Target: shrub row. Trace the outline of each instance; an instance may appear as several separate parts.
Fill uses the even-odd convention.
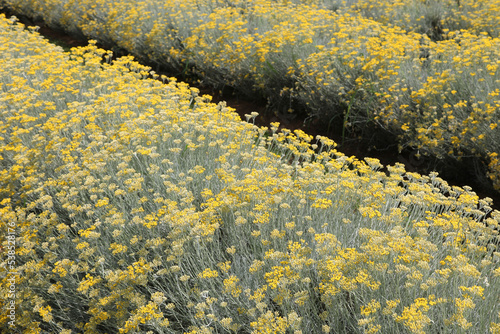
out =
[[[276,122],[268,130],[243,121],[223,103],[216,105],[187,85],[164,77],[165,84],[147,77],[156,74],[127,56],[111,61],[110,53],[96,47],[95,42],[67,53],[0,14],[0,238],[2,249],[0,288],[3,297],[15,303],[15,320],[10,327],[12,312],[4,306],[0,314],[0,327],[15,333],[59,332],[107,333],[407,333],[500,333],[500,254],[497,247],[500,212],[489,209],[490,200],[480,198],[469,188],[452,187],[435,175],[424,176],[406,172],[401,165],[388,166],[389,175],[379,171],[381,164],[375,159],[358,160],[335,151],[335,142],[320,136],[315,139],[300,131],[279,131]]]
[[[398,137],[400,151],[408,147],[422,154],[457,161],[465,157],[475,159],[480,176],[491,181],[496,189],[500,189],[499,130],[499,65],[500,41],[497,36],[498,9],[488,2],[431,2],[423,4],[419,1],[393,2],[371,2],[361,1],[332,4],[338,11],[331,11],[332,3],[325,1],[275,1],[265,0],[243,1],[131,1],[61,1],[1,0],[5,5],[24,15],[41,17],[47,22],[126,50],[143,60],[200,76],[203,82],[219,87],[232,86],[243,92],[269,99],[271,110],[284,116],[291,116],[299,110],[306,110],[311,118],[319,118],[325,123],[338,123],[346,131],[358,132],[382,130]],[[418,26],[421,20],[435,23],[440,28],[439,41],[432,40],[426,33],[426,25]],[[387,25],[390,21],[403,27]],[[471,30],[455,30],[467,27]]]

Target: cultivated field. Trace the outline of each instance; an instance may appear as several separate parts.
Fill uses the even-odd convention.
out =
[[[386,174],[377,159],[358,160],[338,152],[331,138],[313,137],[301,131],[278,130],[279,123],[263,129],[253,125],[254,113],[244,122],[223,103],[216,104],[186,84],[157,74],[128,56],[113,60],[110,52],[97,47],[95,41],[66,53],[14,19],[0,15],[0,238],[2,249],[0,287],[6,305],[0,313],[0,329],[17,333],[476,333],[500,333],[500,211],[491,211],[489,199],[481,199],[468,187],[451,187],[434,173],[427,176],[406,172],[402,165],[387,166]],[[417,16],[398,23],[411,33],[384,23],[397,23],[403,12],[418,14],[409,1],[393,8],[389,3],[378,12],[367,1],[356,4],[260,2],[165,1],[160,12],[153,2],[64,2],[16,2],[16,10],[38,13],[73,30],[95,35],[150,60],[171,58],[168,63],[204,73],[204,80],[223,78],[233,85],[254,89],[267,97],[279,96],[310,107],[311,117],[321,117],[327,105],[345,106],[341,121],[362,126],[373,124],[401,130],[401,145],[413,145],[433,154],[476,154],[489,160],[491,180],[498,182],[495,159],[498,131],[498,73],[494,53],[498,48],[496,25],[488,23],[493,11],[468,10],[483,20],[453,22],[425,38],[426,27]],[[240,45],[230,38],[249,39],[250,26],[259,36]],[[470,64],[452,59],[457,52],[469,53]],[[411,93],[403,90],[402,79],[413,84]],[[422,71],[439,71],[442,80],[430,72],[421,82]],[[451,31],[459,24],[469,24],[460,33]],[[419,130],[429,120],[439,124]],[[240,54],[249,54],[246,60],[233,59]],[[422,42],[428,55],[421,58]],[[254,19],[239,22],[239,15]],[[452,140],[465,130],[457,144]],[[177,12],[166,10],[176,4]]]
[[[327,0],[280,1],[272,0],[192,0],[144,1],[130,0],[111,1],[98,0],[70,1],[0,0],[6,6],[24,15],[43,18],[48,24],[97,40],[105,45],[131,53],[141,60],[196,77],[205,84],[220,88],[229,86],[252,97],[269,100],[269,110],[285,118],[306,112],[308,121],[318,120],[322,123],[342,128],[342,137],[349,133],[370,138],[390,135],[396,137],[399,150],[410,149],[455,165],[465,158],[475,166],[477,178],[500,191],[500,96],[500,38],[500,1],[443,0],[437,1],[407,0],[403,1]]]

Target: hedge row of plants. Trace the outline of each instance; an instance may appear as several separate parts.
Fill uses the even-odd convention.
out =
[[[102,0],[66,1],[1,0],[0,4],[26,16],[43,18],[50,25],[62,27],[68,31],[98,40],[102,43],[133,54],[141,60],[191,76],[196,76],[205,84],[220,88],[229,86],[256,98],[269,100],[269,111],[286,118],[306,111],[306,121],[317,120],[324,124],[336,124],[344,136],[348,133],[380,136],[388,133],[397,138],[398,150],[411,149],[425,155],[459,164],[462,159],[473,160],[479,176],[500,190],[500,133],[499,128],[500,88],[498,21],[499,16],[498,1],[351,1],[195,0],[142,1],[124,0],[110,2]]]
[[[165,77],[154,81],[155,73],[126,56],[112,61],[111,54],[91,43],[66,53],[15,21],[0,14],[0,240],[2,248],[0,291],[7,305],[15,304],[15,314],[5,306],[0,311],[1,332],[22,333],[433,333],[500,333],[500,254],[498,248],[499,211],[491,211],[489,199],[481,199],[469,188],[452,187],[434,174],[423,176],[405,171],[403,165],[388,166],[389,175],[381,171],[379,160],[367,158],[361,161],[338,152],[333,141],[321,136],[313,138],[301,131],[279,131],[277,122],[268,129],[253,125],[254,113],[244,123],[225,103],[215,104],[187,85]]]

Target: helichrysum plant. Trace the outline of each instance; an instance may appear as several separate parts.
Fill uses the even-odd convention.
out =
[[[0,313],[1,330],[17,333],[342,333],[499,333],[500,255],[498,248],[499,212],[490,210],[491,199],[481,199],[470,188],[450,186],[435,173],[427,176],[406,172],[402,165],[387,166],[387,174],[377,159],[360,160],[340,153],[331,139],[279,128],[278,122],[262,129],[252,124],[257,113],[249,114],[247,123],[223,103],[215,104],[184,83],[158,75],[128,56],[112,60],[111,53],[97,47],[95,41],[65,53],[19,23],[0,15],[0,189],[1,245],[4,250],[11,244],[10,229],[15,228],[15,266],[2,252],[0,284],[1,296],[8,296],[12,285],[8,272],[15,269],[15,322],[12,327],[5,306]]]
[[[63,1],[1,0],[2,4],[21,14],[41,18],[50,24],[98,40],[106,45],[126,51],[157,66],[169,68],[183,76],[197,78],[204,83],[222,89],[229,86],[247,95],[268,101],[268,109],[286,119],[295,117],[299,111],[307,113],[307,121],[318,117],[326,124],[340,124],[343,139],[349,133],[361,134],[388,133],[396,137],[399,150],[408,148],[422,154],[459,163],[463,159],[471,159],[478,167],[476,173],[500,191],[500,165],[498,160],[500,137],[498,129],[500,76],[498,58],[500,48],[498,24],[500,5],[498,1],[363,1],[302,0],[272,1],[268,0],[236,1],[191,0],[145,1],[124,0],[116,1]]]

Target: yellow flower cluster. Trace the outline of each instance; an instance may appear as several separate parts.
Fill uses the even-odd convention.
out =
[[[424,176],[404,171],[403,165],[387,166],[387,174],[377,159],[359,160],[336,151],[334,141],[325,137],[314,138],[300,131],[279,130],[276,122],[268,130],[243,121],[223,103],[217,105],[186,84],[164,77],[165,83],[148,78],[156,74],[127,56],[112,61],[109,53],[94,44],[65,53],[19,23],[0,15],[0,241],[3,249],[11,249],[10,229],[15,229],[15,256],[1,258],[1,270],[16,271],[16,328],[10,328],[7,308],[0,311],[1,331],[36,332],[202,333],[229,332],[272,333],[369,332],[495,332],[500,326],[500,253],[498,249],[499,211],[490,212],[491,199],[481,199],[469,188],[451,187],[435,174]],[[0,294],[7,295],[13,290],[9,275],[0,276]]]
[[[476,1],[468,0],[462,1],[450,0],[429,1],[415,0],[395,0],[390,1],[384,0],[375,2],[366,0],[357,0],[353,1],[339,0],[330,1],[322,0],[310,0],[306,2],[313,3],[324,8],[340,9],[346,11],[359,11],[364,16],[385,24],[392,24],[403,28],[408,31],[413,31],[426,34],[439,39],[444,29],[455,30],[467,29],[477,34],[481,32],[486,32],[493,37],[499,37],[500,29],[497,21],[500,14],[500,2],[496,0],[480,0]]]

